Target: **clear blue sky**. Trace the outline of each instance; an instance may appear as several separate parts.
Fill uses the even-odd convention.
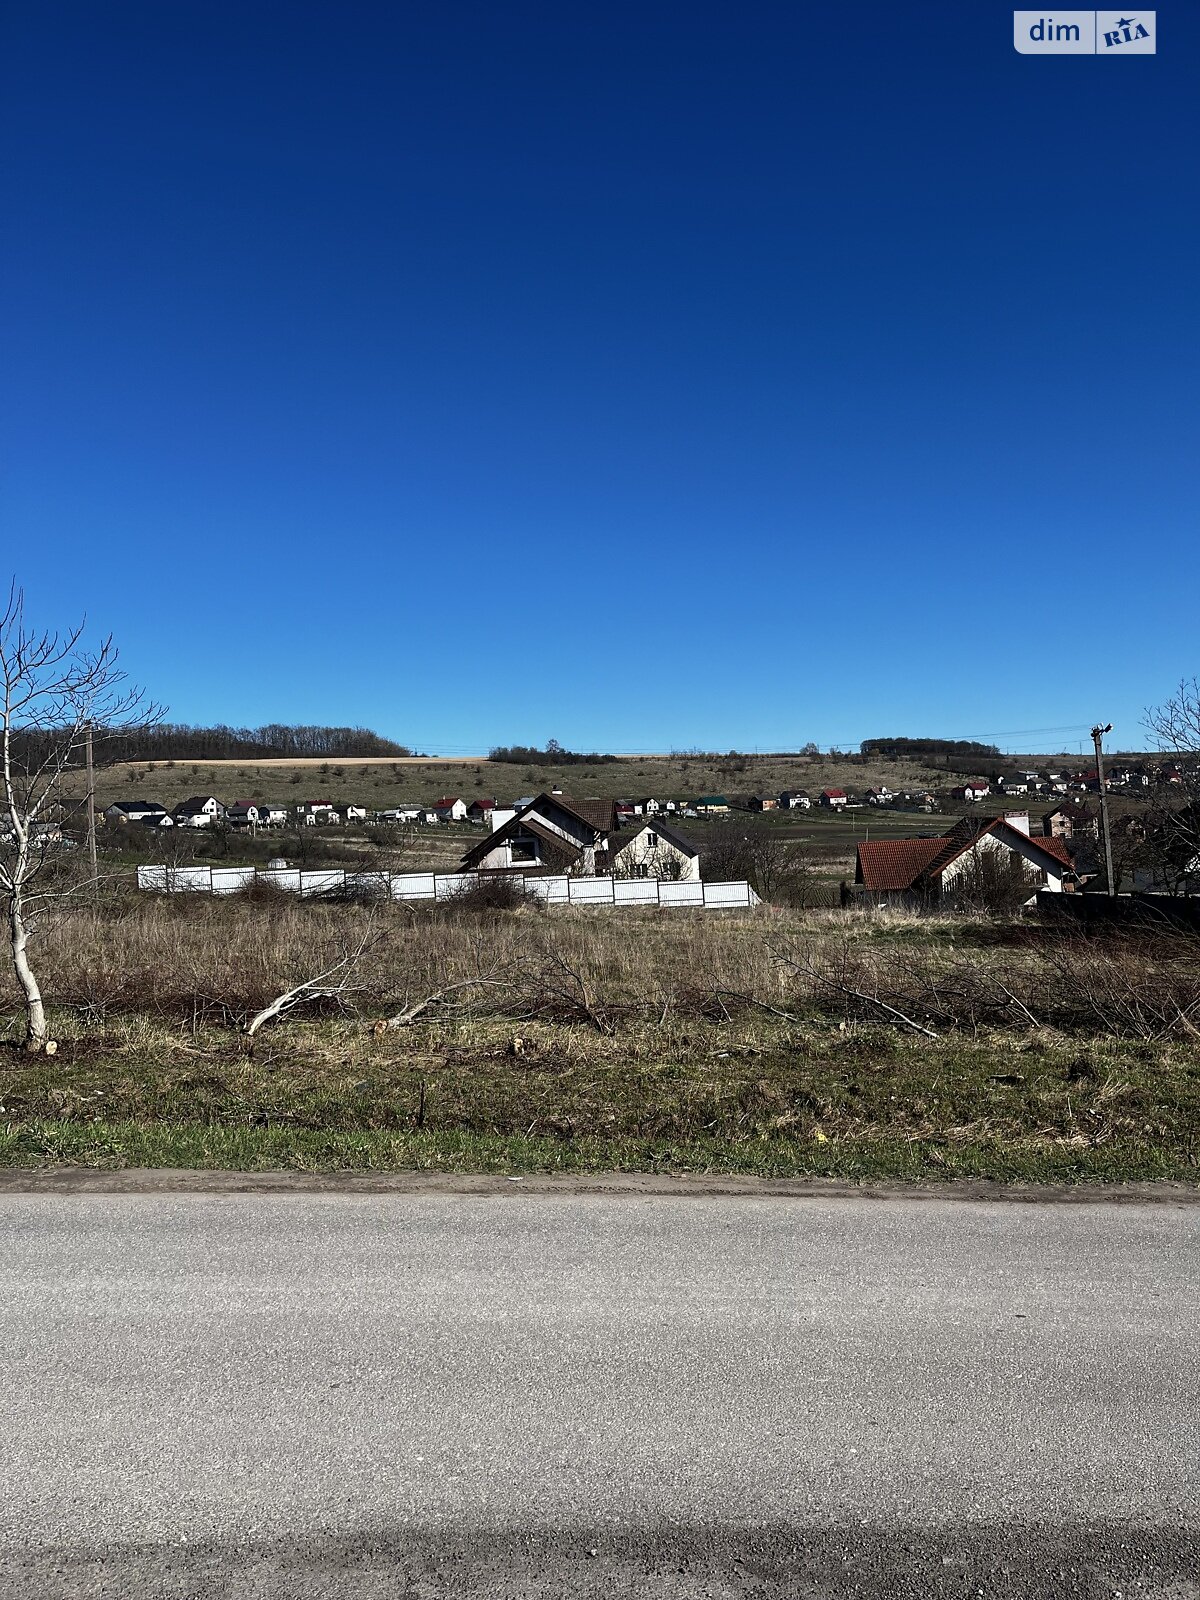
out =
[[[1138,744],[1140,712],[1197,669],[1200,6],[1159,9],[1159,55],[1134,59],[1032,58],[1013,53],[1011,10],[991,3],[837,4],[306,3],[122,2],[9,7],[0,64],[4,156],[3,545],[38,617],[63,622],[85,609],[177,720],[359,722],[441,753],[551,737],[582,748],[785,747],[889,733],[991,734],[1015,748],[1056,744],[1016,733],[1113,719],[1116,743]]]

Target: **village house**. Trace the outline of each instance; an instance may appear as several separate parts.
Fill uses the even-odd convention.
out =
[[[444,796],[435,801],[432,808],[439,822],[458,822],[466,820],[468,813],[467,803],[459,797]]]
[[[331,826],[340,823],[340,819],[332,802],[325,800],[311,800],[299,803],[296,809],[297,821],[305,826]]]
[[[823,790],[819,798],[819,804],[827,809],[836,810],[844,809],[847,803],[847,796],[841,788],[831,788]]]
[[[607,865],[610,840],[616,832],[615,804],[612,800],[576,799],[560,793],[542,793],[463,855],[462,870],[488,872],[507,871],[596,874],[598,861]]]
[[[1028,795],[1030,785],[1027,775],[1020,773],[1000,774],[998,785],[1005,795]]]
[[[106,821],[113,824],[141,823],[153,826],[172,825],[170,815],[162,805],[152,801],[132,800],[111,803],[103,812]]]
[[[779,797],[780,808],[787,809],[800,809],[807,810],[811,808],[811,799],[806,791],[783,791]]]
[[[350,803],[338,803],[333,808],[342,823],[349,824],[366,822],[367,814],[366,807]]]
[[[1099,819],[1086,802],[1067,800],[1043,817],[1043,833],[1046,837],[1069,839],[1080,837],[1099,838]]]
[[[288,820],[288,812],[286,806],[258,801],[259,824],[272,827],[284,826]]]
[[[749,797],[747,804],[747,810],[761,813],[777,809],[777,800],[773,797],[764,796],[755,794]]]
[[[420,807],[407,807],[391,808],[378,813],[378,820],[385,824],[410,824],[418,822],[421,814]]]
[[[654,819],[648,819],[628,833],[619,832],[610,837],[607,865],[602,858],[598,860],[598,870],[609,870],[615,877],[660,879],[670,881],[694,881],[700,878],[700,860],[698,848],[682,834],[669,825]]]
[[[951,791],[951,799],[960,802],[975,803],[984,798],[990,793],[990,785],[987,780],[979,779],[968,781],[961,785],[954,787]]]
[[[698,815],[721,814],[726,813],[730,810],[727,798],[723,795],[709,795],[698,798],[694,805],[694,809]]]
[[[867,790],[864,797],[868,805],[877,806],[887,806],[891,804],[895,797],[890,789],[885,784],[875,788],[871,788]]]
[[[864,842],[858,846],[855,881],[863,899],[874,904],[905,903],[954,905],[956,886],[961,891],[972,882],[972,868],[993,851],[1023,863],[1031,900],[1039,889],[1062,892],[1065,878],[1071,877],[1071,860],[1064,842],[1058,839],[1031,837],[1027,813],[1012,813],[988,819],[963,818],[940,837],[900,839]]]
[[[211,826],[225,819],[227,807],[214,796],[193,796],[179,803],[172,811],[172,817],[176,826],[198,828]]]
[[[481,797],[473,800],[467,808],[467,820],[476,824],[490,824],[492,815],[496,808],[496,800],[491,797]]]
[[[227,808],[227,820],[232,827],[247,827],[254,828],[259,824],[260,814],[258,806],[255,802],[247,800],[236,800]]]

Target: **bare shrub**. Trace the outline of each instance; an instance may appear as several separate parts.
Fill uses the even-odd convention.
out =
[[[544,911],[544,902],[519,876],[503,874],[477,874],[436,903],[442,916],[467,917],[524,910]]]

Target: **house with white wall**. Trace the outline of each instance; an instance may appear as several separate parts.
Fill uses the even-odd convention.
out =
[[[131,800],[112,803],[102,812],[106,821],[113,824],[141,823],[156,826],[171,823],[170,815],[160,803],[151,801]]]
[[[457,822],[466,820],[468,813],[467,803],[460,797],[443,796],[436,800],[432,808],[436,815],[438,820],[444,822]]]
[[[622,831],[610,837],[607,869],[617,878],[649,878],[667,881],[695,881],[700,879],[700,857],[698,848],[670,824],[653,817],[627,832]]]
[[[980,858],[996,852],[1006,861],[1020,861],[1031,901],[1039,890],[1063,892],[1065,879],[1074,883],[1070,854],[1061,838],[1031,837],[1028,813],[1009,813],[986,820],[965,817],[941,836],[864,842],[858,846],[855,879],[861,898],[875,904],[907,903],[953,905],[956,884],[969,883]]]
[[[545,871],[556,872],[573,871],[583,875],[595,875],[598,856],[607,861],[610,840],[616,832],[615,806],[613,800],[579,799],[561,794],[541,793],[463,855],[463,871]]]
[[[212,826],[226,818],[227,807],[214,796],[193,796],[179,803],[172,811],[172,816],[176,826],[199,828]]]

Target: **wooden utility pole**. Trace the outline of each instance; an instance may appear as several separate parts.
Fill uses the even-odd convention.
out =
[[[93,740],[92,725],[87,723],[85,748],[86,756],[88,835],[89,852],[93,886],[98,884],[98,871],[93,756]]]
[[[1096,769],[1100,802],[1102,828],[1107,877],[1108,895],[1113,898],[1117,892],[1117,886],[1114,880],[1114,874],[1107,792],[1103,767],[1102,740],[1105,734],[1112,731],[1112,724],[1102,726],[1098,725],[1091,730],[1095,751]]]

